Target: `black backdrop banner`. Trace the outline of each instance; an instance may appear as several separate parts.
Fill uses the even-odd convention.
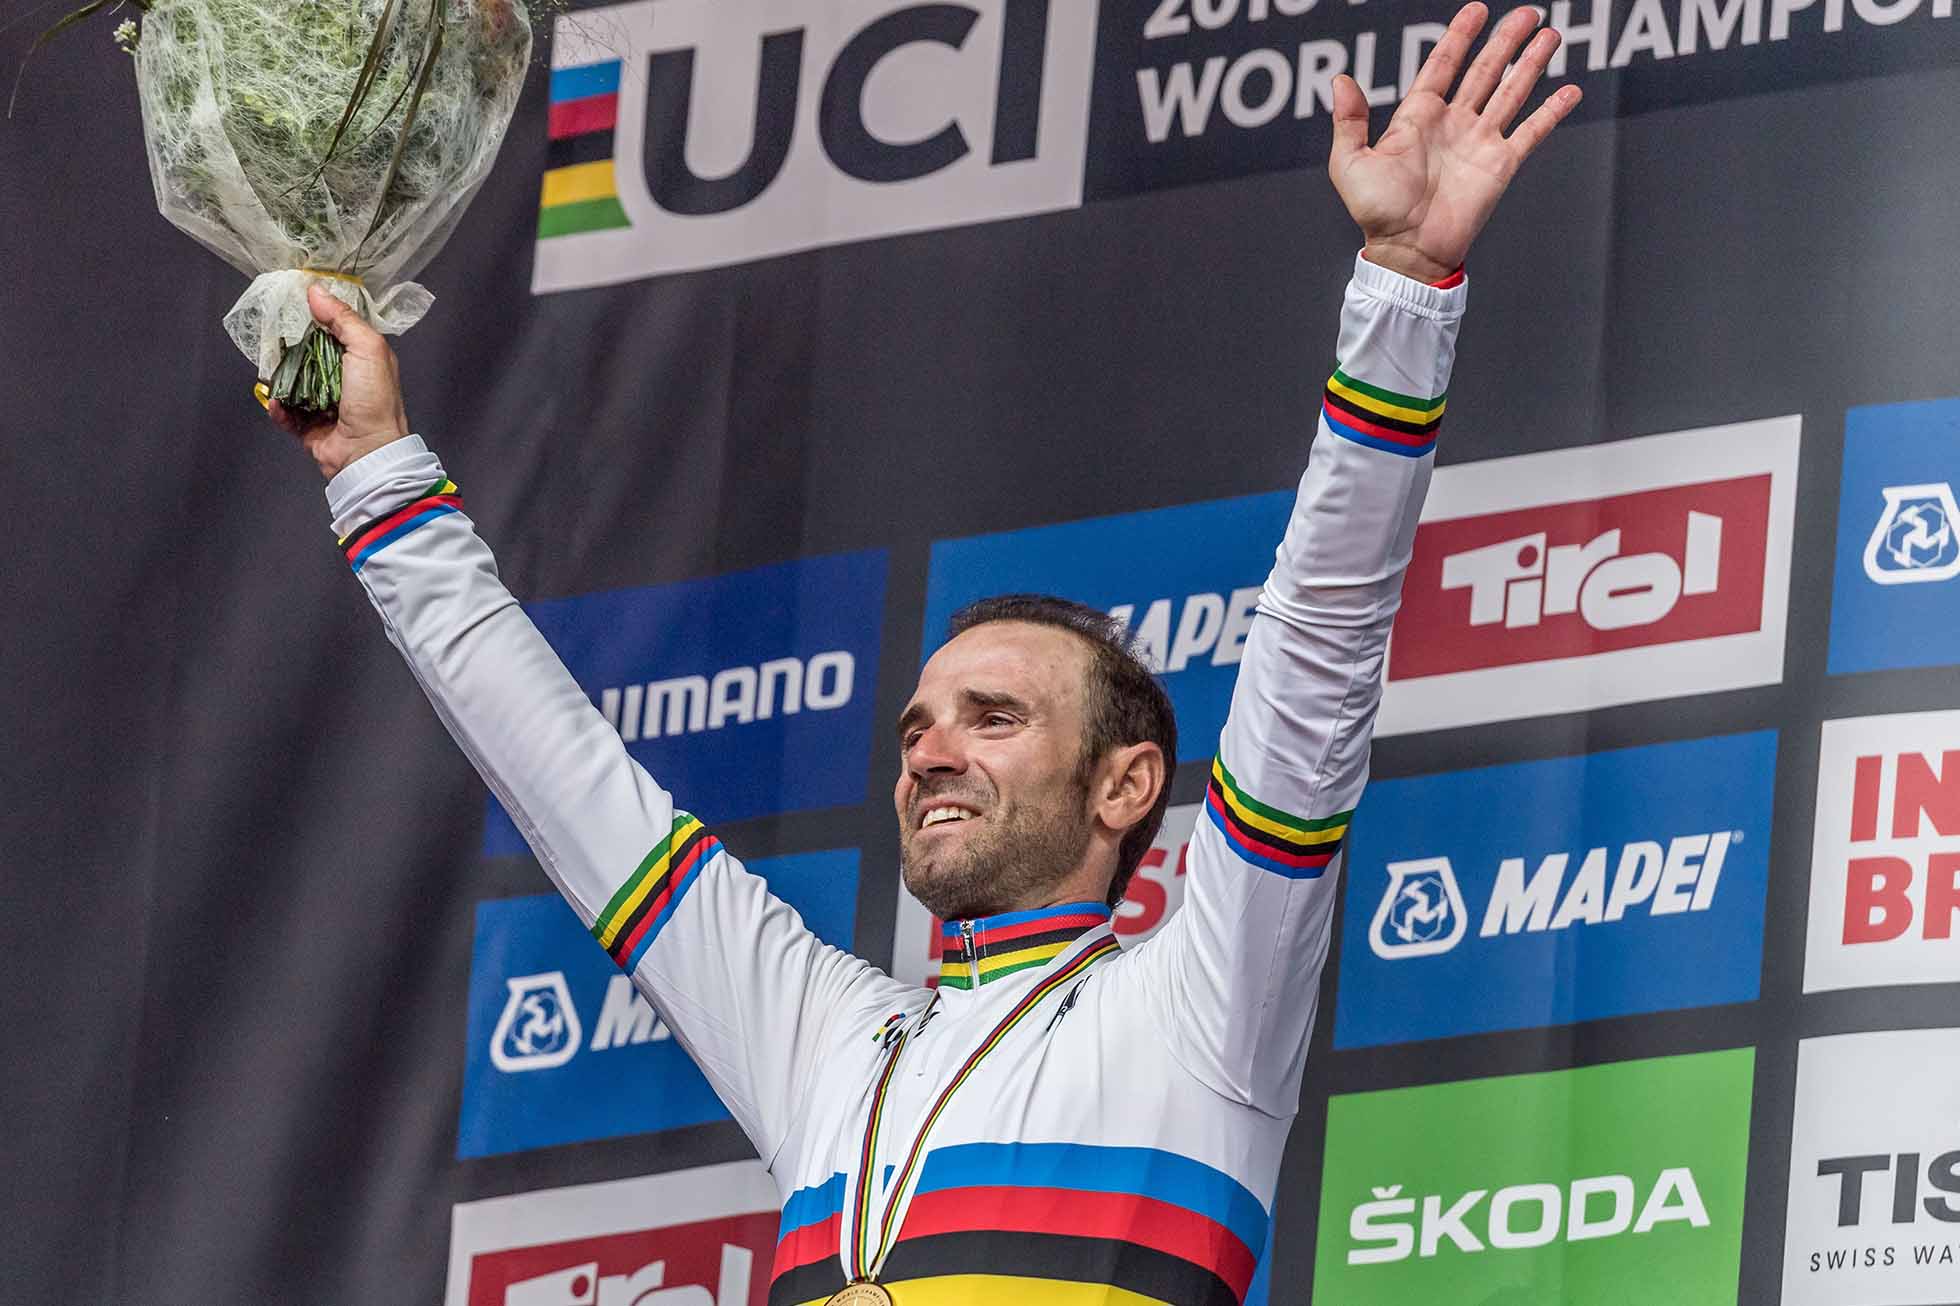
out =
[[[1955,1303],[1960,1293],[1960,365],[1956,30],[1947,0],[1559,0],[1585,108],[1528,167],[1477,246],[1448,427],[1393,655],[1374,774],[1344,865],[1341,913],[1257,1298],[1293,1302]],[[1328,80],[1350,70],[1387,106],[1449,7],[1335,0],[642,0],[567,14],[547,33],[498,169],[427,276],[437,306],[400,344],[410,414],[460,482],[507,578],[633,750],[830,938],[913,978],[933,968],[931,920],[897,886],[889,730],[950,604],[986,590],[1047,587],[1120,611],[1161,658],[1188,738],[1215,731],[1247,612],[1305,453],[1356,236],[1324,176]],[[314,469],[263,421],[219,319],[244,282],[154,215],[129,69],[101,29],[39,52],[0,140],[0,493],[9,530],[0,930],[6,1039],[0,1301],[735,1305],[764,1298],[777,1225],[767,1176],[661,1025],[582,939],[385,642],[333,544]],[[1203,742],[1174,778],[1172,817],[1117,924],[1139,939],[1178,907],[1180,855],[1204,787]]]

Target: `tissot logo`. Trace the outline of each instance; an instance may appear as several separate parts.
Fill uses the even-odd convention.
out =
[[[1753,1056],[1747,1049],[1333,1097],[1329,1106],[1313,1299],[1349,1306],[1404,1306],[1419,1302],[1612,1302],[1619,1306],[1678,1306],[1685,1302],[1733,1302],[1736,1296]]]
[[[1960,471],[1960,398],[1856,408],[1847,414],[1831,613],[1829,671],[1839,673],[1960,663]]]
[[[1423,514],[1389,658],[1382,727],[1387,733],[1573,710],[1780,679],[1794,489],[1797,419],[1788,418],[1439,469]]]
[[[760,1161],[750,1161],[615,1182],[547,1190],[459,1205],[454,1209],[446,1306],[765,1306],[778,1218],[776,1193]]]
[[[1859,1034],[1804,1040],[1799,1046],[1783,1280],[1785,1306],[1948,1306],[1960,1281],[1960,1074],[1960,1031],[1943,1029]]]
[[[727,1112],[661,1020],[557,896],[546,894],[479,903],[470,981],[458,1155],[465,1158],[671,1128],[727,1118]],[[858,867],[856,851],[832,851],[760,859],[749,864],[824,940],[848,949],[852,939]]]
[[[1806,991],[1886,984],[1960,982],[1960,731],[1960,711],[1859,718],[1824,723],[1821,736],[1805,979]]]
[[[870,0],[816,6],[785,0],[635,0],[559,18],[553,47],[553,164],[545,179],[534,290],[563,290],[737,262],[828,244],[1074,207],[1081,202],[1096,5],[1027,0],[916,3]]]
[[[528,603],[525,610],[631,753],[710,826],[772,813],[860,803],[865,798],[885,570],[882,550],[805,559],[716,577]],[[521,855],[527,847],[509,815],[492,799],[487,806],[483,851],[489,856]]]
[[[1757,991],[1777,736],[1765,732],[1375,783],[1353,825],[1346,862],[1347,895],[1334,1042],[1343,1048],[1753,999]]]

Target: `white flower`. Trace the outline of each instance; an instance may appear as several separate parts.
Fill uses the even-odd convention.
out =
[[[138,28],[135,21],[126,19],[114,29],[114,38],[117,44],[127,52],[134,53],[138,39]]]

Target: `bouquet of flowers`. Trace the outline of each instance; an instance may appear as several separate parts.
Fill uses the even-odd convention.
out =
[[[386,334],[399,334],[424,316],[434,296],[409,278],[438,252],[490,170],[518,98],[532,45],[525,0],[94,0],[43,33],[37,45],[98,11],[128,6],[141,14],[117,27],[117,40],[134,55],[148,159],[159,209],[173,224],[255,279],[223,319],[228,334],[259,370],[261,403],[276,399],[302,416],[330,413],[340,397],[340,346],[314,324],[304,296],[316,280]]]

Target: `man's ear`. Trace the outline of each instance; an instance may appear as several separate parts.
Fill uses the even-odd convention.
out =
[[[1157,743],[1144,741],[1112,749],[1098,769],[1096,782],[1091,791],[1092,808],[1099,819],[1116,831],[1124,831],[1146,818],[1168,781],[1163,751]]]

